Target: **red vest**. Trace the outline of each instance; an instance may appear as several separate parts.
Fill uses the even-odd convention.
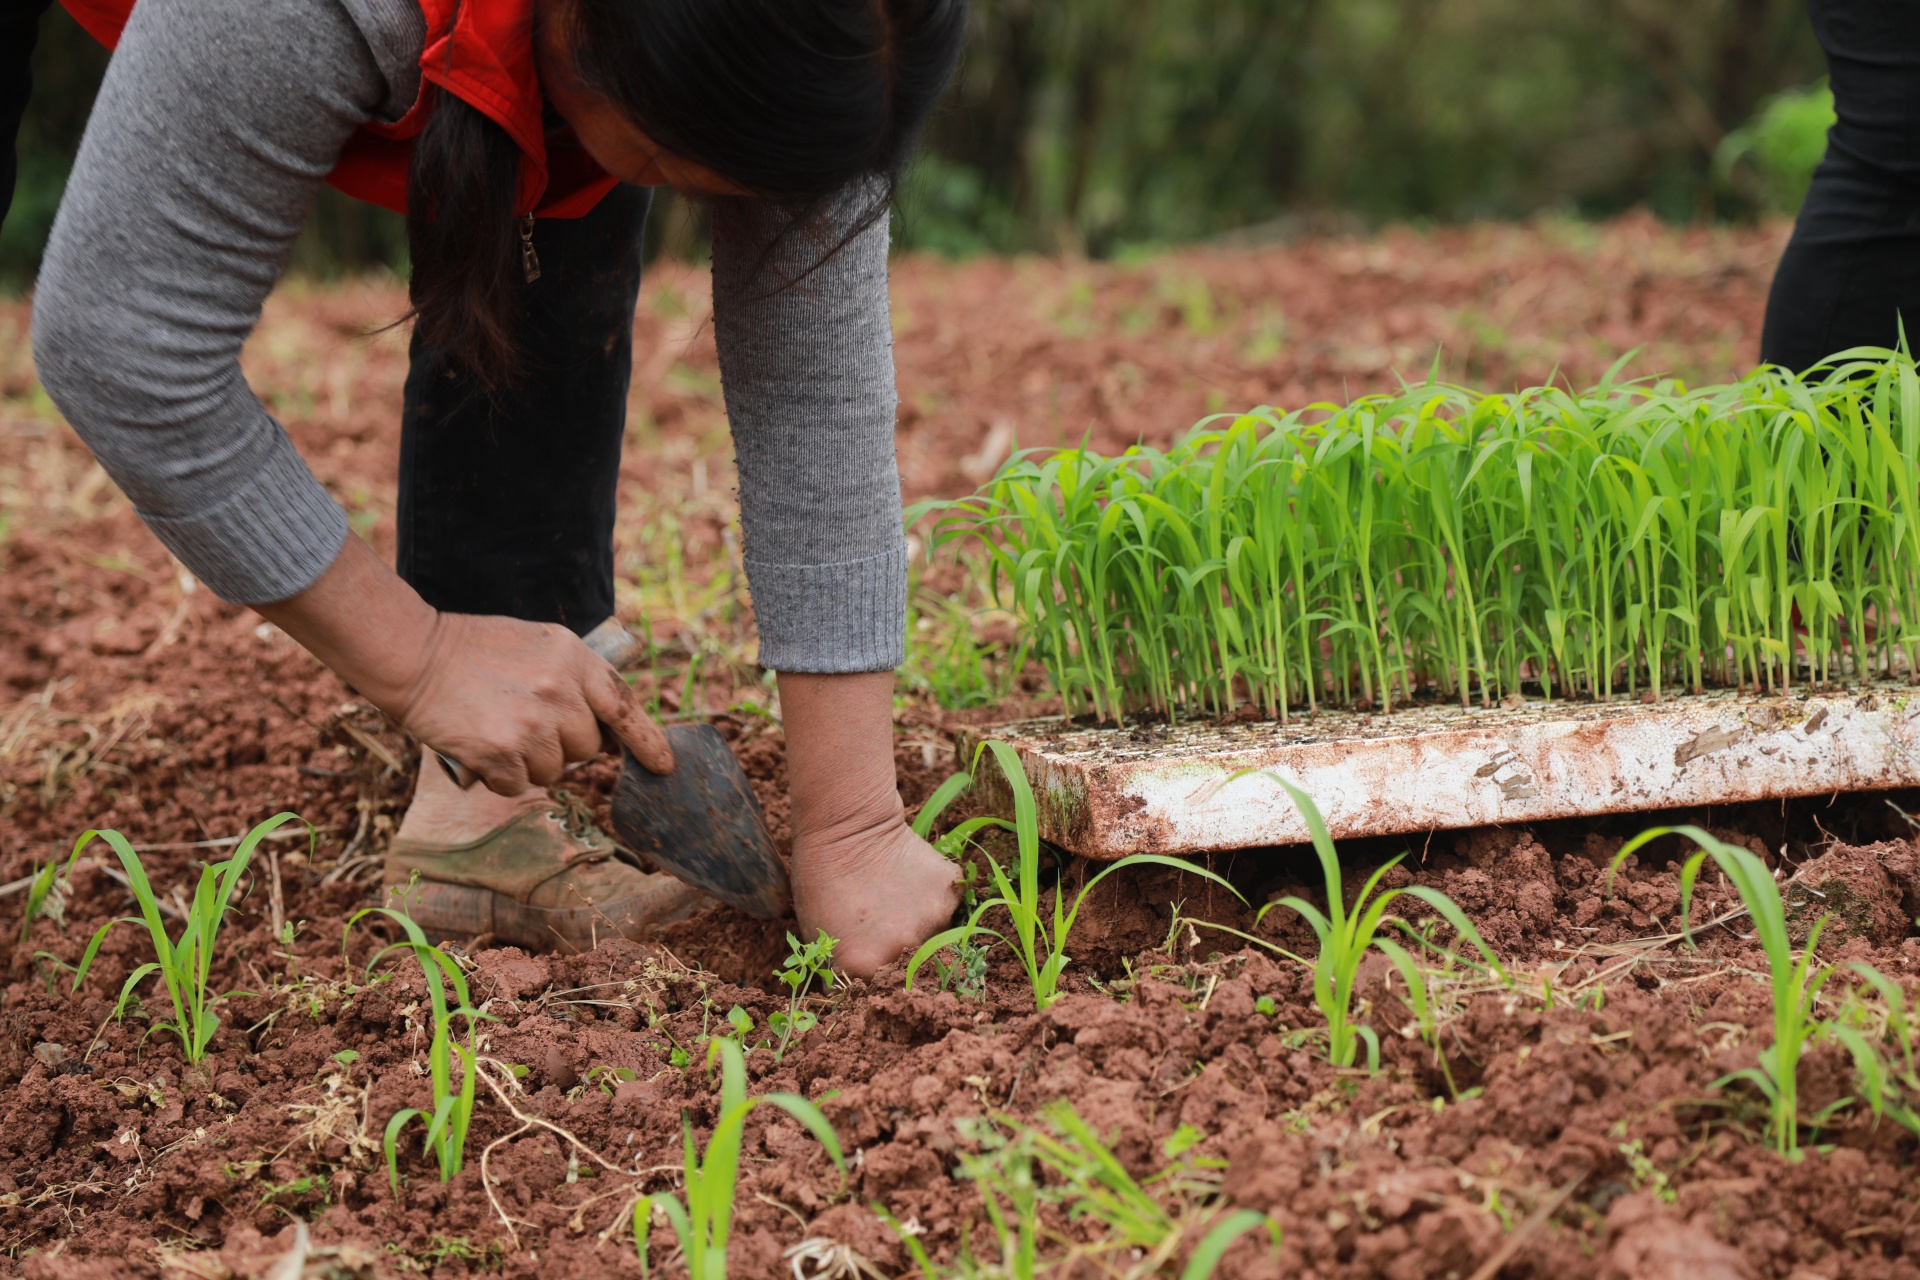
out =
[[[533,0],[420,0],[428,30],[422,58],[423,87],[419,98],[401,121],[363,126],[348,141],[327,181],[351,196],[404,213],[412,145],[439,96],[426,90],[428,83],[454,95],[500,125],[521,149],[516,212],[563,219],[584,216],[616,183],[586,153],[569,132],[549,138],[542,125],[543,100],[533,58]],[[80,25],[109,48],[116,45],[136,0],[61,0]]]

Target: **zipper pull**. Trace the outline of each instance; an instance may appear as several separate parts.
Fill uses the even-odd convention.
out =
[[[532,243],[532,237],[535,219],[530,212],[518,221],[518,231],[521,244],[521,256],[525,282],[531,284],[540,278],[541,270],[537,254]]]

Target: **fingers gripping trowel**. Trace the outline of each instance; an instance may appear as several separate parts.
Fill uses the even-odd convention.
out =
[[[760,805],[742,768],[723,736],[710,724],[672,724],[664,729],[676,763],[671,774],[652,774],[623,746],[623,763],[612,798],[612,825],[620,843],[672,875],[755,917],[776,919],[789,911],[790,895],[787,873],[774,849]],[[618,670],[639,656],[639,644],[616,619],[610,617],[582,639]],[[477,775],[443,753],[434,754],[463,789],[477,780]]]

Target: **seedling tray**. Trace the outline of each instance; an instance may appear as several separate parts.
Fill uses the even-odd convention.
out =
[[[1496,707],[1418,706],[1383,715],[1333,710],[1277,722],[1086,727],[1053,717],[974,731],[961,741],[964,760],[982,737],[1000,738],[1016,748],[1039,800],[1042,838],[1085,857],[1108,860],[1143,852],[1182,854],[1301,843],[1309,834],[1283,788],[1255,771],[1278,771],[1313,796],[1335,838],[1397,834],[1773,798],[1920,786],[1920,691],[1902,682],[1783,696],[1712,692],[1654,702],[1530,702]]]

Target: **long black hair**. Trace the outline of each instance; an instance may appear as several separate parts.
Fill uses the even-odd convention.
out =
[[[575,69],[586,84],[606,97],[667,152],[705,166],[753,195],[780,204],[804,227],[842,191],[863,179],[873,180],[874,199],[852,228],[822,254],[886,213],[892,191],[957,62],[967,15],[967,0],[562,0]],[[524,276],[514,205],[519,156],[512,140],[485,115],[445,94],[415,142],[409,180],[408,225],[416,335],[429,347],[448,356],[490,389],[511,382],[517,370],[514,334]]]

